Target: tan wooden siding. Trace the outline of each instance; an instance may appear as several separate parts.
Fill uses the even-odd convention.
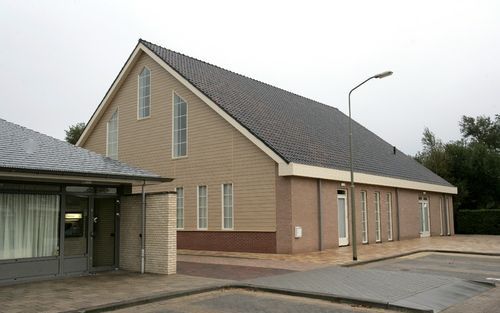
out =
[[[147,191],[171,191],[180,186],[184,187],[184,230],[196,230],[196,185],[208,185],[208,230],[221,230],[221,184],[231,182],[234,190],[234,231],[276,231],[275,196],[275,162],[186,88],[177,81],[158,64],[146,55],[142,54],[119,89],[88,138],[83,147],[102,154],[106,154],[106,124],[114,110],[119,109],[118,136],[118,158],[126,163],[150,170],[167,177],[175,178],[174,182],[147,187]],[[188,157],[172,160],[172,100],[174,91],[188,103]],[[137,76],[145,65],[151,70],[151,117],[137,121]]]

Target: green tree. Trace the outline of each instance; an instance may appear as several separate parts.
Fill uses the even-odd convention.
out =
[[[490,117],[484,116],[479,116],[476,118],[465,116],[463,116],[459,124],[460,126],[460,130],[464,139],[472,142],[481,143],[485,144],[488,148],[498,151],[500,151],[500,115],[496,113],[494,121]]]
[[[447,172],[447,166],[446,161],[445,146],[440,139],[436,138],[435,134],[426,127],[424,130],[422,139],[423,151],[416,154],[415,159],[434,172],[444,178],[448,177]]]
[[[85,128],[86,124],[82,122],[72,125],[71,124],[67,130],[65,130],[66,135],[65,140],[73,145],[76,144],[79,139]]]
[[[456,209],[491,209],[500,208],[500,116],[496,115],[494,120],[488,117],[480,116],[476,118],[463,116],[459,124],[462,135],[462,139],[443,144],[427,127],[424,131],[422,140],[423,150],[416,155],[415,159],[454,185],[458,187],[458,194],[454,200]]]

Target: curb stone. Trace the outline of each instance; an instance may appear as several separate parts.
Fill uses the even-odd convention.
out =
[[[149,296],[126,300],[85,308],[66,311],[61,313],[88,313],[107,312],[150,303],[156,302],[205,293],[220,290],[226,290],[237,289],[253,291],[258,291],[277,294],[328,301],[337,303],[357,305],[365,307],[377,308],[394,310],[402,312],[419,313],[433,313],[433,310],[420,309],[397,305],[386,302],[370,299],[365,299],[321,293],[299,291],[282,288],[275,288],[265,287],[242,283],[236,283],[234,284],[227,284],[200,288],[188,290],[171,292],[156,294]]]
[[[420,250],[416,250],[399,254],[383,257],[366,260],[360,261],[353,261],[346,263],[338,265],[344,267],[353,267],[367,264],[385,260],[394,259],[419,253],[435,253],[458,254],[480,255],[485,256],[500,256],[500,253],[478,252],[474,252],[458,251],[450,250],[428,249],[424,249]]]

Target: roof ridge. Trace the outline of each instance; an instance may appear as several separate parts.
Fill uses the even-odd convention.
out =
[[[265,82],[236,72],[222,67],[200,59],[190,56],[180,52],[169,49],[165,47],[140,38],[138,43],[144,43],[158,47],[179,55],[208,65],[228,72],[242,77],[259,83],[285,92],[303,99],[314,102],[314,103],[325,106],[331,109],[339,110],[337,107],[329,105],[293,92],[280,87],[275,86]]]

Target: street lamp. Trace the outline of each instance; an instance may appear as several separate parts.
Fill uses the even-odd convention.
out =
[[[384,78],[393,74],[393,71],[386,71],[370,77],[350,90],[348,98],[349,108],[349,147],[350,175],[350,189],[351,209],[351,213],[352,245],[353,261],[357,261],[357,245],[356,238],[355,205],[354,177],[353,164],[353,158],[352,135],[352,129],[351,106],[351,93],[358,88],[370,80],[374,78],[378,78],[379,79]]]

